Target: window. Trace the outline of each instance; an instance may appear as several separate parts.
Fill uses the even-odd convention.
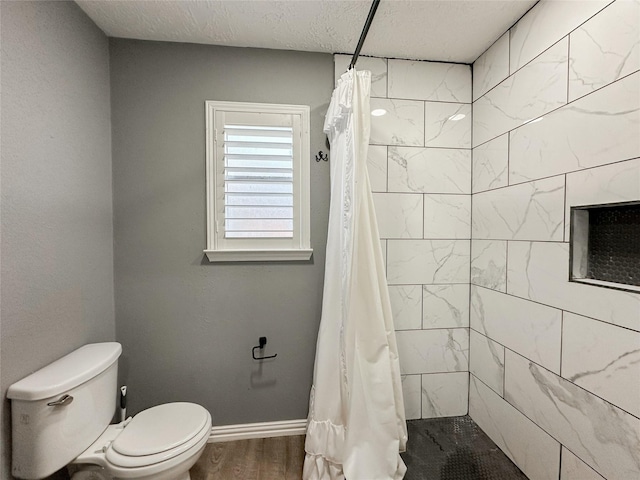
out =
[[[207,247],[205,251],[210,261],[308,260],[313,252],[310,247],[309,136],[309,106],[279,105],[206,101],[207,222]]]

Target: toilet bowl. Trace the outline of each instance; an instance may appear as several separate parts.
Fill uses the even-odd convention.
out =
[[[188,471],[195,463],[203,452],[211,431],[211,418],[209,412],[201,406],[191,403],[169,403],[147,409],[130,419],[117,425],[109,425],[103,434],[88,448],[71,462],[68,468],[73,480],[135,479],[140,480],[186,480],[190,478]],[[85,472],[92,472],[93,478]]]
[[[7,397],[11,400],[12,430],[12,473],[15,478],[34,480],[45,478],[66,465],[74,480],[189,480],[189,470],[203,452],[210,434],[212,421],[208,411],[198,404],[182,402],[169,403],[152,407],[117,425],[109,425],[115,411],[117,392],[117,365],[122,349],[119,343],[109,342],[83,346],[9,387]]]

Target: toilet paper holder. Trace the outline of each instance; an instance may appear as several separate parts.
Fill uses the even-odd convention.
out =
[[[256,353],[256,349],[258,349],[262,350],[266,344],[267,342],[267,338],[265,337],[259,337],[259,345],[253,347],[252,350],[252,358],[255,360],[262,360],[267,359],[274,358],[278,355],[276,354],[268,356],[257,357],[255,351]]]

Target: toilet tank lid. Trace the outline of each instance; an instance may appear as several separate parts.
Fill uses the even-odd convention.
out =
[[[80,385],[108,369],[120,356],[122,348],[118,342],[106,342],[85,345],[35,372],[10,386],[7,393],[9,399],[33,401],[49,398],[66,392]]]

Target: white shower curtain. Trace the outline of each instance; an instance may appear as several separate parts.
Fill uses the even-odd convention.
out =
[[[352,69],[341,76],[326,116],[325,129],[331,143],[331,196],[322,315],[317,344],[315,366],[305,446],[304,480],[389,480],[403,479],[406,468],[399,454],[406,447],[407,435],[397,348],[383,261],[366,163],[370,129],[370,72]]]

